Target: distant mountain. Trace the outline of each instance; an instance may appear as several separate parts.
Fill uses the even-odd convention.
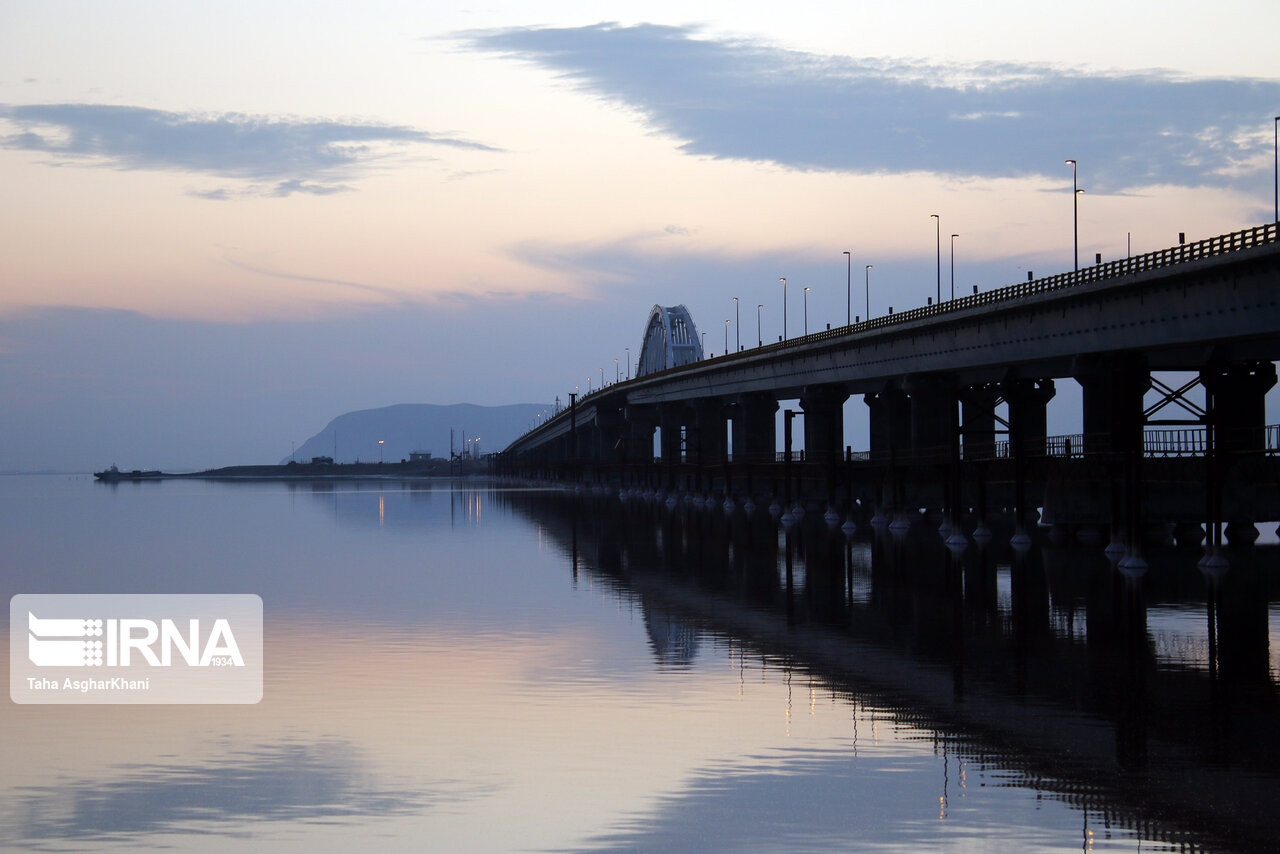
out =
[[[469,449],[483,453],[499,451],[534,424],[538,414],[550,410],[551,406],[546,404],[519,404],[491,407],[468,404],[442,405],[422,404],[401,404],[381,408],[353,411],[336,417],[318,433],[301,444],[292,455],[280,461],[285,464],[291,459],[305,461],[317,456],[330,456],[339,462],[397,461],[408,458],[412,451],[427,451],[434,457],[448,458],[452,431],[453,451],[460,454]]]

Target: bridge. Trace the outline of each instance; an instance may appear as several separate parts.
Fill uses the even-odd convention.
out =
[[[1074,522],[1127,527],[1130,542],[1161,477],[1195,485],[1173,490],[1189,495],[1168,513],[1208,521],[1280,519],[1280,499],[1270,465],[1280,431],[1266,426],[1265,395],[1276,382],[1275,360],[1280,359],[1280,223],[1275,223],[1018,284],[713,358],[703,358],[687,310],[656,307],[649,318],[638,377],[588,394],[514,442],[501,455],[507,472],[695,490],[749,498],[763,490],[864,507],[932,507],[957,517],[983,503],[985,486],[1004,484],[1021,521],[1027,509],[1076,506]],[[1082,433],[1069,437],[1048,436],[1046,407],[1062,378],[1075,379],[1082,388]],[[844,443],[843,404],[860,394],[869,408],[868,450],[855,455]],[[785,413],[781,456],[776,428],[778,401],[798,399],[799,411]],[[791,454],[792,418],[802,417],[804,456]],[[1090,477],[1114,485],[1107,502],[1088,496]],[[1194,378],[1175,389],[1153,374],[1187,371]],[[1085,519],[1089,501],[1103,505],[1108,518]]]

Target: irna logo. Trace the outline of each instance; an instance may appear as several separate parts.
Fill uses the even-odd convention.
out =
[[[151,666],[170,667],[177,659],[189,666],[244,666],[244,661],[227,618],[218,618],[204,622],[211,627],[202,634],[200,618],[187,619],[182,629],[174,619],[163,618],[159,621],[139,618],[65,618],[43,619],[28,611],[28,658],[39,667],[119,666],[126,667],[144,663]]]
[[[64,704],[227,704],[256,703],[261,700],[264,667],[262,598],[253,594],[17,594],[10,599],[10,698],[17,703]]]

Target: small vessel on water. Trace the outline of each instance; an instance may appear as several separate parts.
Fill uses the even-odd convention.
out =
[[[95,478],[106,481],[137,480],[159,478],[164,474],[158,470],[140,470],[122,471],[113,463],[109,468],[103,471],[94,473]]]

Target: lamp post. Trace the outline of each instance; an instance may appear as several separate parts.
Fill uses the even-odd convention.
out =
[[[762,345],[761,322],[761,312],[763,305],[758,303],[757,310],[758,338],[758,347]]]
[[[385,440],[378,440],[379,449],[380,453],[380,459],[379,461],[381,465],[383,462],[383,456],[384,444]]]
[[[737,351],[741,351],[740,320],[740,305],[739,298],[733,297],[735,312],[734,324],[736,340],[736,345]]]
[[[784,328],[782,338],[785,342],[787,338],[787,281],[785,277],[780,277],[783,287]]]
[[[1064,162],[1073,166],[1073,234],[1074,268],[1078,272],[1078,197],[1079,193],[1077,183],[1077,173],[1078,165],[1076,160],[1072,159],[1068,159]]]
[[[1274,189],[1275,209],[1275,221],[1280,226],[1280,116],[1276,116],[1274,122],[1274,127],[1273,131],[1274,137],[1275,155]]]
[[[727,355],[728,349],[728,332],[730,323],[730,319],[726,319],[724,329],[724,355]]]
[[[872,269],[873,265],[866,265],[864,273],[865,277],[866,309],[866,319],[870,321],[869,298],[869,270]]]
[[[619,382],[620,376],[620,363],[618,358],[614,358],[615,366],[615,384]]]
[[[940,304],[941,298],[940,293],[940,216],[932,213],[931,218],[935,218],[936,234],[937,273],[937,300]]]
[[[807,321],[807,296],[811,288],[806,286],[803,293],[803,301],[804,309],[803,313],[804,319],[804,334],[808,336]]]
[[[851,251],[845,251],[841,254],[846,254],[847,262],[847,325],[851,325],[852,321],[851,308]]]
[[[955,239],[960,235],[956,234],[951,234],[951,299],[955,300],[955,274],[954,276],[955,266],[954,260],[955,256]]]
[[[625,347],[627,359],[627,368],[628,366],[627,375],[627,379],[630,379],[631,364],[630,355],[630,347],[626,348]]]

